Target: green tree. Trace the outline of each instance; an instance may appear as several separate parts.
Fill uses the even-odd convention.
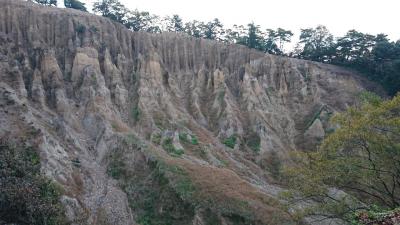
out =
[[[332,54],[333,46],[334,46],[333,37],[325,26],[318,26],[315,28],[301,29],[300,39],[299,44],[303,46],[303,47],[299,55],[300,58],[316,61],[323,62],[330,62]]]
[[[261,32],[260,27],[259,25],[255,25],[254,23],[249,23],[248,26],[247,31],[248,31],[246,39],[246,46],[249,46],[247,47],[256,49],[264,51],[264,37],[263,39],[264,34]]]
[[[173,15],[172,17],[168,17],[166,18],[167,26],[167,31],[172,32],[184,32],[185,30],[182,20],[182,18],[178,15]]]
[[[390,95],[395,95],[400,89],[400,46],[399,42],[390,42],[386,34],[378,34],[375,39],[375,45],[371,51],[372,59],[362,68],[368,68],[369,72],[369,76],[374,80],[379,82],[387,90]]]
[[[198,38],[202,37],[202,28],[204,27],[204,23],[202,22],[196,21],[198,20],[195,20],[185,23],[184,32],[191,36]]]
[[[296,158],[297,164],[286,170],[289,180],[289,185],[294,191],[286,195],[292,202],[298,200],[312,200],[316,203],[310,208],[299,210],[304,214],[314,214],[331,216],[349,220],[354,211],[364,208],[368,209],[374,205],[389,209],[393,209],[400,206],[400,96],[396,96],[391,100],[383,101],[376,95],[369,93],[363,93],[362,98],[364,103],[359,106],[349,108],[346,112],[336,115],[332,121],[338,127],[334,133],[327,137],[318,151],[297,154]]]
[[[243,25],[236,25],[236,24],[231,28],[226,30],[225,33],[224,41],[228,43],[234,43],[239,44],[246,45],[246,39],[248,31],[247,30]]]
[[[278,35],[276,31],[271,29],[267,29],[267,35],[265,43],[265,50],[267,53],[279,55],[282,54],[282,50],[279,48],[277,43],[278,41]]]
[[[355,30],[349,30],[345,36],[338,39],[336,46],[336,50],[337,60],[343,64],[347,64],[351,63],[354,67],[357,63],[357,65],[362,66],[365,62],[369,60],[371,56],[371,52],[372,48],[375,44],[375,37],[371,35],[362,33]]]
[[[220,41],[221,39],[222,41],[222,37],[224,34],[223,24],[218,20],[220,19],[215,18],[214,20],[209,22],[205,24],[203,24],[202,31],[203,37],[207,39],[216,40]]]
[[[126,16],[128,12],[128,10],[124,5],[119,2],[119,0],[100,0],[96,2],[95,2],[93,6],[93,10],[95,13],[99,13],[103,16],[111,19],[122,24],[126,24]]]
[[[380,63],[385,62],[383,61],[393,60],[399,57],[399,52],[395,45],[395,43],[391,42],[390,41],[385,34],[378,34],[375,38],[375,43],[374,47],[371,51],[375,62]]]
[[[127,21],[124,25],[129,29],[133,31],[144,31],[154,33],[161,33],[161,29],[159,25],[157,25],[157,23],[158,17],[150,14],[149,12],[143,11],[138,11],[137,9],[129,12],[127,16]]]
[[[34,2],[44,5],[49,6],[57,6],[57,0],[34,0]]]
[[[265,47],[264,40],[264,33],[260,30],[260,26],[255,24],[252,22],[247,25],[247,27],[235,25],[233,30],[229,29],[226,33],[227,33],[226,38],[228,40],[233,41],[233,43],[244,45],[250,48],[257,49],[263,51],[264,51]]]
[[[400,49],[396,43],[389,40],[385,34],[379,34],[376,36],[362,33],[355,30],[351,30],[347,32],[345,36],[339,38],[335,47],[335,57],[332,61],[332,63],[353,68],[359,71],[368,78],[381,84],[388,92],[392,96],[396,94],[400,89]]]
[[[284,44],[290,42],[291,38],[292,38],[293,34],[290,30],[286,30],[282,28],[278,28],[277,30],[267,29],[267,33],[268,33],[267,37],[265,41],[265,51],[271,54],[283,55],[284,53]]]
[[[78,10],[87,12],[87,10],[85,6],[85,3],[83,3],[77,0],[64,0],[64,4],[66,8],[71,8],[76,9]]]
[[[277,34],[279,44],[279,48],[283,53],[284,49],[284,44],[290,42],[293,35],[293,34],[290,30],[286,30],[281,28],[278,28],[276,32]]]

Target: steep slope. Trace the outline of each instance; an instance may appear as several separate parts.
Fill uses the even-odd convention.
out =
[[[291,220],[276,198],[280,188],[274,179],[276,168],[271,168],[275,161],[287,161],[289,152],[295,150],[311,150],[332,129],[328,122],[330,115],[356,103],[356,95],[362,90],[375,87],[349,71],[338,67],[294,59],[269,55],[240,46],[230,45],[168,33],[162,34],[134,33],[107,19],[73,10],[44,7],[27,2],[11,0],[0,0],[0,137],[11,140],[21,136],[40,150],[42,171],[64,187],[65,193],[62,201],[66,207],[68,218],[75,224],[290,224]]]

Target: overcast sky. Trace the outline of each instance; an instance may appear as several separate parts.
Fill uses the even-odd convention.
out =
[[[253,21],[257,24],[261,25],[263,29],[280,27],[291,30],[298,35],[300,28],[314,27],[318,25],[325,25],[336,36],[341,36],[351,29],[355,29],[359,31],[372,34],[385,33],[393,40],[400,39],[400,0],[239,0],[127,0],[119,0],[126,6],[131,9],[137,8],[142,11],[148,11],[154,14],[162,16],[176,14],[180,15],[185,21],[194,19],[202,21],[208,21],[218,17],[225,26],[231,26],[234,24],[246,24]],[[89,4],[96,0],[80,0]]]

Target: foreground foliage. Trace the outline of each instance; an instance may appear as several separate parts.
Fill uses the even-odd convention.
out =
[[[373,209],[358,212],[354,214],[354,218],[351,222],[352,225],[393,225],[400,224],[400,208],[395,209],[391,210],[383,210],[378,207],[379,208],[373,207],[371,208]]]
[[[385,209],[393,209],[400,206],[400,96],[396,96],[391,100],[383,101],[378,97],[367,92],[362,95],[364,102],[361,106],[349,108],[346,112],[336,115],[333,120],[338,126],[335,132],[326,138],[318,151],[296,154],[297,165],[286,169],[292,191],[284,194],[291,204],[312,200],[315,204],[297,211],[297,216],[314,215],[321,215],[327,217],[338,217],[350,221],[354,213],[362,209],[369,209],[373,205],[377,205]]]
[[[24,147],[9,145],[0,140],[0,224],[43,225],[43,224],[50,225],[66,224],[63,209],[59,201],[62,190],[54,183],[40,174],[40,160],[38,155],[34,148],[23,146]]]

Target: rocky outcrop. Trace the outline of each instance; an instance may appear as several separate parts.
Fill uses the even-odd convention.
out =
[[[281,188],[274,181],[265,164],[273,151],[283,160],[288,160],[288,153],[293,150],[309,150],[315,147],[331,127],[327,121],[332,114],[354,104],[359,91],[375,87],[353,72],[339,67],[266,54],[240,46],[193,38],[173,33],[153,34],[129,31],[121,25],[101,17],[69,9],[58,9],[15,0],[0,0],[0,136],[11,138],[24,135],[29,139],[26,128],[33,127],[40,135],[33,140],[40,149],[43,172],[63,186],[66,191],[62,201],[66,207],[69,218],[74,224],[135,224],[147,213],[133,205],[141,200],[138,190],[129,185],[147,179],[160,169],[159,165],[169,165],[160,168],[179,168],[178,172],[163,172],[170,189],[166,189],[152,178],[148,185],[158,186],[157,192],[167,194],[161,199],[172,198],[175,204],[189,204],[194,209],[180,213],[181,207],[174,208],[176,215],[185,215],[185,218],[175,217],[174,221],[188,221],[192,224],[231,224],[235,221],[251,221],[256,224],[280,224],[291,221],[286,212],[278,207],[277,194]],[[125,157],[117,157],[124,170],[123,176],[112,176],[114,172],[110,167],[116,154],[122,151]],[[194,188],[189,199],[181,189],[180,182],[187,179]],[[153,205],[161,214],[168,201]],[[135,136],[135,146],[125,138]],[[214,222],[208,221],[210,215],[216,216]],[[174,191],[181,197],[172,197]]]

